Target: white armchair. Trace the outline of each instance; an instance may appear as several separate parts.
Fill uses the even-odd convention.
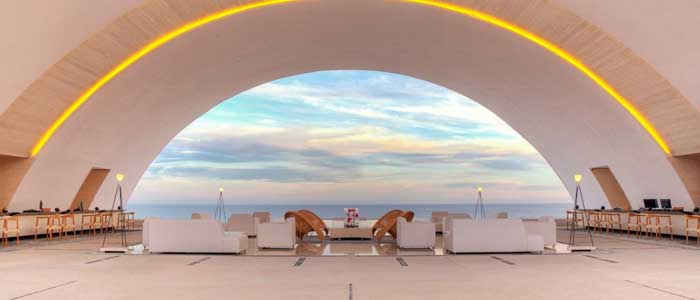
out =
[[[293,249],[296,244],[296,228],[294,218],[290,218],[282,223],[274,222],[257,224],[257,248],[280,248]]]
[[[226,232],[240,232],[248,236],[256,236],[256,227],[259,222],[258,218],[256,218],[249,214],[231,214],[227,222],[224,227]]]
[[[426,222],[418,221],[408,222],[404,217],[399,217],[397,220],[397,243],[400,248],[433,248],[435,244],[435,224],[431,222]]]
[[[258,218],[259,223],[266,223],[270,222],[271,216],[270,212],[253,212],[252,216],[255,218]]]

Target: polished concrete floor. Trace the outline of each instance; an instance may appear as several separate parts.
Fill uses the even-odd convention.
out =
[[[345,255],[299,257],[287,252],[283,255],[137,255],[105,254],[98,252],[103,238],[86,236],[61,240],[23,240],[20,246],[0,247],[0,299],[568,299],[700,299],[700,248],[680,240],[660,240],[627,238],[624,234],[595,234],[597,251],[568,254],[546,254],[436,255],[405,255],[396,253],[378,256],[355,255],[350,251]],[[140,232],[129,232],[129,243],[139,243]],[[117,236],[110,236],[107,244],[118,244]],[[566,238],[566,232],[560,232],[561,239]]]

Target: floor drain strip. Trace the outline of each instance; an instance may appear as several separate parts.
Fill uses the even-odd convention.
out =
[[[54,286],[40,290],[32,292],[19,296],[11,298],[9,299],[14,300],[19,299],[37,294],[47,291],[65,286],[76,282],[78,281],[72,280],[74,281],[65,282],[65,283]]]
[[[353,300],[353,286],[351,282],[348,287],[348,294],[349,300]]]
[[[299,267],[305,262],[306,258],[305,257],[301,257],[295,262],[294,267]]]
[[[620,262],[616,261],[599,257],[591,255],[583,255],[583,256],[594,259],[610,263],[618,263]]]
[[[696,300],[696,298],[692,298],[684,295],[679,294],[669,291],[651,286],[641,283],[630,280],[625,280],[626,282],[639,286],[658,291],[667,294],[675,296],[684,299],[692,300]]]
[[[499,261],[508,265],[515,265],[515,263],[510,261],[497,256],[489,256],[493,259]]]
[[[189,267],[190,266],[196,265],[210,259],[212,257],[205,257],[200,259],[199,259],[195,261],[188,263]]]
[[[112,256],[104,258],[91,261],[86,262],[86,264],[91,264],[108,260],[120,257],[119,255],[115,255],[117,256]]]
[[[399,264],[403,267],[407,267],[408,265],[406,261],[401,257],[397,257],[396,259]]]

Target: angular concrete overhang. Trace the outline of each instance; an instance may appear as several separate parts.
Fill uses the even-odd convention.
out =
[[[472,98],[498,114],[541,152],[571,191],[570,175],[603,164],[612,168],[634,207],[644,197],[671,197],[686,206],[692,206],[689,193],[665,152],[675,156],[700,153],[700,114],[685,97],[651,65],[605,31],[568,10],[548,1],[454,1],[450,2],[359,0],[279,1],[272,6],[260,1],[221,1],[149,0],[112,22],[54,64],[23,91],[0,116],[0,154],[28,157],[37,154],[16,192],[10,207],[24,208],[40,197],[57,207],[72,199],[90,168],[97,166],[127,173],[126,191],[131,190],[146,167],[168,141],[190,122],[221,101],[257,85],[278,78],[311,71],[335,69],[367,69],[400,73],[435,82]],[[94,88],[97,83],[132,55],[165,34],[218,12],[240,10],[235,13],[195,28],[159,46]],[[605,84],[608,90],[555,52],[489,20],[469,14],[470,10],[532,33],[573,57]],[[605,203],[604,195],[595,184],[585,187],[593,202]],[[93,87],[92,92],[79,107],[74,103]],[[45,187],[48,183],[59,187],[50,194]],[[628,102],[629,107],[622,107],[619,97]],[[56,132],[46,134],[53,125]]]

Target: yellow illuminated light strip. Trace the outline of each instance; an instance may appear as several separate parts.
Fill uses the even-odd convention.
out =
[[[206,24],[233,15],[256,8],[292,2],[296,2],[301,0],[268,0],[248,4],[231,8],[197,19],[171,31],[151,42],[127,58],[101,78],[72,103],[46,131],[32,149],[31,155],[36,156],[58,128],[83,104],[96,92],[103,86],[125,69],[146,55],[159,47],[181,35]]]
[[[644,116],[626,99],[621,95],[604,80],[572,55],[545,39],[518,26],[486,13],[452,4],[431,0],[398,0],[403,2],[407,2],[431,6],[462,14],[509,31],[535,43],[555,54],[585,74],[609,94],[633,116],[658,144],[665,153],[669,154],[670,150],[667,144],[656,130]],[[255,8],[285,3],[301,1],[302,0],[267,0],[253,3],[228,9],[203,17],[180,27],[151,42],[137,52],[130,56],[105,75],[86,91],[66,110],[60,116],[41,137],[32,150],[32,156],[36,156],[56,130],[84,103],[98,90],[113,78],[125,69],[155,49],[175,38],[185,33],[208,23]]]
[[[624,97],[620,94],[602,78],[575,57],[556,45],[539,36],[516,25],[494,16],[475,10],[439,1],[429,0],[399,0],[401,1],[431,6],[447,10],[471,17],[475,19],[509,31],[535,43],[555,54],[579,70],[591,79],[610,95],[634,117],[639,123],[650,135],[665,153],[670,154],[669,147],[661,136],[651,123]]]

